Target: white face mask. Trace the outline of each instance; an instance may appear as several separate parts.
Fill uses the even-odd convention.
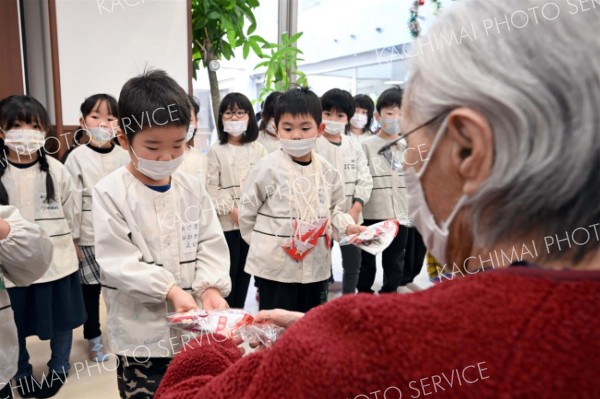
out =
[[[223,121],[223,127],[224,131],[232,136],[236,137],[240,136],[247,131],[248,120],[244,120],[246,121]]]
[[[338,135],[344,132],[346,124],[346,123],[342,122],[326,120],[322,120],[325,124],[325,132],[332,135]]]
[[[266,126],[267,133],[268,132],[272,134],[275,134],[275,123],[274,119],[270,119]]]
[[[306,155],[312,151],[315,147],[316,137],[312,138],[298,140],[280,139],[281,149],[289,155],[297,158],[302,157]]]
[[[43,147],[45,139],[45,132],[39,130],[27,129],[12,129],[6,132],[6,136],[4,140],[5,145],[13,152],[19,155],[31,156],[34,153]]]
[[[363,114],[357,114],[357,113],[351,118],[350,123],[353,127],[360,129],[362,129],[366,126],[368,118],[367,115]]]
[[[116,130],[112,128],[95,127],[93,128],[88,128],[86,131],[91,140],[93,144],[100,146],[104,145],[113,139],[116,135]]]
[[[443,265],[447,263],[446,255],[449,233],[449,227],[469,196],[462,195],[449,217],[439,227],[432,213],[428,206],[423,188],[420,181],[431,159],[432,154],[441,138],[445,132],[448,123],[446,119],[442,124],[436,135],[429,152],[429,157],[424,163],[418,174],[413,167],[406,168],[404,173],[405,183],[407,187],[407,197],[409,217],[422,236],[425,245],[430,253]]]
[[[185,141],[186,143],[188,142],[193,138],[197,128],[196,126],[190,125],[188,128],[186,135]]]
[[[173,175],[184,160],[184,156],[182,155],[170,161],[159,161],[147,160],[139,157],[132,149],[132,151],[136,156],[138,160],[136,168],[140,173],[153,180],[158,181],[166,179]]]
[[[381,130],[385,133],[391,136],[397,135],[401,133],[400,124],[400,118],[385,118],[381,117],[380,120]]]

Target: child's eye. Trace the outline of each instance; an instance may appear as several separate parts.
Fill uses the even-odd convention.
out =
[[[290,128],[284,128],[283,130],[286,132],[290,132],[293,130]]]
[[[156,151],[159,149],[157,148],[153,148],[147,147],[145,148],[151,151]]]
[[[175,146],[172,148],[177,149],[179,149],[183,147],[181,146]]]
[[[302,130],[306,132],[307,131],[311,130],[311,128],[307,127],[306,128],[302,128]]]

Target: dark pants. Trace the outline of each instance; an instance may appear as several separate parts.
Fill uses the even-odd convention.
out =
[[[95,284],[91,285],[87,284],[81,284],[85,308],[86,309],[87,317],[83,330],[84,338],[88,340],[95,338],[101,335],[100,324],[100,317],[99,312],[100,306],[99,299],[100,301],[101,285],[99,284]]]
[[[244,271],[246,260],[248,254],[249,246],[242,238],[239,230],[223,232],[229,248],[230,260],[230,275],[232,286],[231,292],[227,298],[225,298],[231,308],[236,308],[243,309],[245,304],[251,276]]]
[[[278,308],[293,311],[306,312],[315,307],[326,302],[328,293],[328,284],[327,280],[319,282],[303,284],[299,283],[285,283],[261,278],[255,276],[258,286],[260,294],[259,310],[273,309]]]
[[[353,245],[340,246],[342,257],[343,275],[342,286],[342,294],[354,294],[357,286],[361,264],[361,250],[357,247]]]
[[[53,372],[67,374],[70,368],[70,356],[72,344],[72,329],[67,331],[56,333],[54,337],[50,339],[51,357],[47,364],[50,376]],[[30,362],[30,357],[26,345],[26,338],[19,334],[18,338],[19,346],[18,369],[15,379],[31,376],[33,372],[32,366]]]
[[[400,225],[398,233],[388,248],[383,251],[382,256],[382,265],[384,274],[383,281],[383,285],[380,292],[384,293],[389,292],[396,292],[401,283],[404,266],[404,260],[408,234],[408,228]],[[376,274],[376,257],[362,250],[362,258],[357,287],[359,292],[373,293],[372,287],[374,283]],[[369,226],[382,221],[378,220],[365,220],[364,225]]]
[[[419,275],[421,271],[426,253],[426,249],[422,237],[419,233],[416,228],[408,228],[408,238],[406,248],[406,253],[404,261],[404,269],[400,285],[405,285],[413,281],[415,277]]]
[[[167,370],[171,360],[170,358],[151,358],[141,364],[138,360],[147,360],[143,358],[138,359],[131,357],[117,356],[118,361],[117,372],[117,381],[119,393],[122,399],[148,399],[153,398],[155,393],[158,389],[160,383]]]

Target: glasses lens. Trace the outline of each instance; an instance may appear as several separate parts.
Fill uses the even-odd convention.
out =
[[[246,111],[241,111],[241,110],[236,112],[236,116],[239,118],[241,118],[245,117],[247,113]]]
[[[403,172],[404,170],[404,166],[402,160],[396,156],[395,157],[393,152],[392,151],[392,147],[388,147],[386,148],[382,148],[379,153],[381,154],[388,165],[393,170],[399,172]]]

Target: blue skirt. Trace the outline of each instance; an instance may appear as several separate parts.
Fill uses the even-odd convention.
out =
[[[83,300],[79,271],[52,282],[33,284],[27,287],[7,288],[10,298],[19,337],[26,337],[35,335],[44,340],[52,339],[56,333],[72,330],[83,324],[87,318]]]

